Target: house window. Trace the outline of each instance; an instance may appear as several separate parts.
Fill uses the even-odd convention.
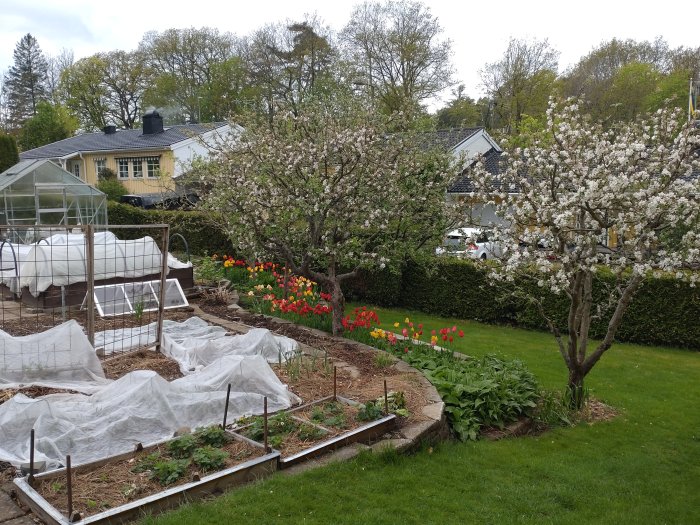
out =
[[[100,177],[102,173],[106,168],[106,159],[95,159],[95,172],[97,177],[100,178]]]
[[[73,165],[73,173],[76,177],[80,177],[80,163],[78,162],[74,162]]]
[[[150,178],[157,178],[160,173],[160,163],[158,157],[150,157],[146,159],[147,169],[147,176]]]
[[[118,171],[118,175],[120,179],[129,179],[129,159],[117,159]]]
[[[143,161],[139,158],[131,159],[132,173],[133,178],[143,178]]]

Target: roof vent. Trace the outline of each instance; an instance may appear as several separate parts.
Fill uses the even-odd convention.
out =
[[[110,124],[103,127],[103,131],[105,135],[109,135],[114,134],[116,133],[117,129],[116,125],[112,124]]]
[[[161,115],[155,110],[151,110],[146,113],[143,117],[143,135],[148,135],[153,134],[160,133],[164,131],[163,124],[163,119]]]

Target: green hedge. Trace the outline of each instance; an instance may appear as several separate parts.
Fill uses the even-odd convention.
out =
[[[134,206],[112,202],[108,202],[108,219],[110,224],[123,225],[169,224],[171,236],[176,233],[182,234],[187,241],[191,255],[200,255],[218,253],[232,253],[232,246],[230,240],[216,221],[216,216],[209,213],[192,211],[145,210]],[[118,234],[120,238],[137,238],[149,234],[148,230],[120,230]],[[184,251],[181,240],[173,238],[172,249],[178,251]]]
[[[542,330],[548,329],[535,306],[515,297],[506,284],[497,288],[487,279],[485,266],[470,261],[451,259],[440,259],[428,264],[409,261],[404,265],[399,275],[392,275],[388,281],[381,283],[384,273],[365,272],[349,288],[349,297],[354,300],[385,306],[398,306],[443,316],[477,320],[482,322],[511,324],[526,328]],[[662,278],[648,278],[635,296],[616,335],[616,340],[648,344],[664,345],[700,349],[700,289],[669,276]],[[568,314],[568,300],[566,296],[549,293],[544,299],[545,309],[558,323],[560,327],[565,328]],[[612,285],[612,276],[601,274],[594,288],[594,300],[600,299],[605,292],[605,287]],[[604,335],[607,325],[600,321],[594,321],[591,327],[591,337],[599,338]],[[543,294],[539,288],[535,292]]]

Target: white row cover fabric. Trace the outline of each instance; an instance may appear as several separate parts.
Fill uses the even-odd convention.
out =
[[[202,319],[194,316],[181,323],[165,320],[163,326],[163,344],[162,351],[177,361],[183,374],[188,374],[198,370],[224,355],[262,355],[269,363],[285,362],[299,351],[298,343],[292,339],[274,334],[265,329],[255,328],[243,335],[227,336],[226,328],[210,325]],[[156,343],[156,322],[140,327],[111,330],[95,333],[95,347],[101,349],[106,355]]]
[[[266,329],[254,328],[245,334],[232,336],[227,336],[216,327],[211,327],[203,320],[194,316],[183,323],[174,323],[164,326],[164,334],[162,351],[171,357],[179,363],[181,372],[186,375],[199,370],[225,355],[261,355],[268,363],[285,362],[298,352],[298,343],[294,340],[284,336],[276,335]]]
[[[138,371],[130,373],[90,396],[78,394],[56,394],[37,399],[31,399],[20,394],[0,406],[0,460],[18,464],[29,460],[29,431],[35,430],[35,461],[47,461],[48,469],[58,468],[63,464],[66,455],[70,454],[74,464],[81,464],[132,450],[138,442],[146,445],[172,437],[174,430],[183,427],[193,428],[219,423],[223,419],[227,385],[232,385],[228,415],[229,422],[247,415],[262,414],[265,395],[271,411],[286,409],[301,400],[288,391],[261,356],[229,356],[218,359],[196,373],[168,383],[153,371]]]
[[[18,337],[0,331],[0,388],[15,388],[32,385],[75,390],[87,393],[94,392],[110,382],[106,379],[100,362],[81,327],[74,319],[41,333]]]
[[[19,270],[19,278],[12,281],[11,291],[18,293],[26,286],[34,297],[52,286],[63,286],[86,281],[86,244],[75,244],[53,245],[38,244],[33,246]],[[117,277],[136,278],[159,273],[162,261],[160,249],[151,236],[135,240],[115,240],[94,245],[94,279],[98,281]]]
[[[177,359],[186,376],[169,383],[152,371],[134,371],[115,381],[105,379],[101,365],[78,323],[73,320],[40,334],[18,338],[0,332],[0,364],[0,388],[35,385],[69,389],[92,394],[56,394],[34,399],[19,394],[0,406],[0,460],[18,464],[29,460],[28,438],[31,428],[36,429],[36,460],[48,462],[49,468],[58,468],[69,453],[75,463],[83,463],[131,450],[136,443],[148,444],[171,437],[175,430],[184,426],[194,428],[219,422],[223,417],[227,385],[232,385],[228,419],[232,421],[242,416],[263,413],[263,398],[267,395],[269,411],[281,410],[301,402],[275,375],[268,363],[297,350],[297,343],[289,338],[274,335],[263,329],[255,329],[243,336],[226,336],[223,328],[209,325],[200,318],[194,317],[182,323],[164,321],[164,339],[170,355]],[[96,341],[114,349],[117,331],[96,333]],[[155,322],[130,335],[137,338],[155,337]]]
[[[32,245],[4,244],[0,252],[0,278],[13,292],[19,294],[23,287],[27,287],[33,296],[37,296],[51,285],[60,286],[86,281],[86,253],[85,236],[81,233],[76,234],[54,234]],[[116,277],[135,278],[159,273],[162,261],[161,252],[157,244],[150,236],[134,240],[119,240],[113,232],[96,232],[94,236],[95,280],[102,280]],[[184,263],[168,253],[167,263],[169,268],[190,268],[191,262]]]

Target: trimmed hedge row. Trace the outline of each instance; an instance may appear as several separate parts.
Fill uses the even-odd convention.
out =
[[[216,216],[209,213],[193,211],[145,210],[134,206],[108,201],[108,218],[110,224],[128,225],[169,224],[171,236],[176,233],[183,235],[189,246],[190,254],[199,255],[218,253],[231,253],[232,247],[230,240],[217,223]],[[120,230],[119,234],[120,238],[138,238],[149,234],[148,229],[142,230]],[[181,240],[172,239],[173,250],[184,251]]]
[[[397,306],[443,316],[477,320],[482,322],[509,324],[531,329],[549,330],[535,306],[514,296],[503,284],[497,289],[488,279],[483,265],[464,260],[440,259],[429,263],[407,262],[400,272],[364,272],[347,290],[349,299],[385,306]],[[634,298],[616,335],[616,340],[648,344],[664,345],[700,349],[700,290],[670,277],[647,279]],[[565,330],[568,313],[567,296],[548,293],[544,301],[546,311]],[[599,275],[599,280],[594,288],[594,301],[603,297],[605,286],[612,284],[612,276]],[[594,321],[591,327],[591,337],[602,338],[608,325],[600,321]],[[543,290],[538,288],[536,293],[543,294]]]

